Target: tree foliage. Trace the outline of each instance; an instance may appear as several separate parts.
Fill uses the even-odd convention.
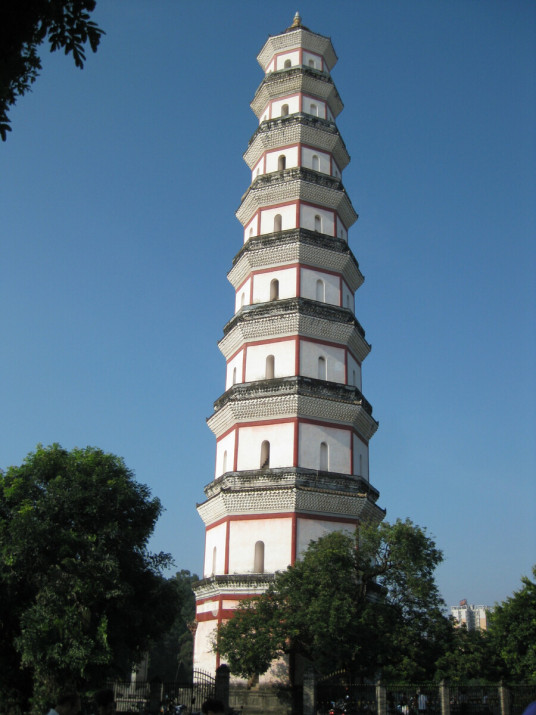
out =
[[[87,42],[94,53],[97,49],[103,32],[90,18],[90,13],[94,11],[97,0],[2,0],[0,12],[0,135],[4,141],[11,128],[7,113],[10,107],[14,105],[18,97],[24,95],[35,81],[42,69],[42,65],[37,50],[44,41],[48,39],[51,51],[63,49],[66,55],[72,54],[75,65],[82,69],[85,61],[85,46]]]
[[[522,588],[501,604],[496,606],[490,617],[489,628],[493,651],[497,654],[501,677],[512,682],[536,683],[536,565],[531,572],[535,580],[522,576]]]
[[[198,575],[183,569],[172,579],[177,590],[180,606],[180,610],[173,624],[152,647],[149,653],[149,669],[148,676],[151,681],[155,676],[163,681],[183,680],[189,678],[193,671],[193,635],[189,628],[195,618],[195,595],[191,585],[199,579]]]
[[[474,629],[469,631],[464,623],[461,627],[453,627],[449,637],[444,644],[444,652],[436,662],[436,678],[439,680],[443,679],[454,684],[477,682],[495,682],[501,679],[496,656],[492,646],[489,631]]]
[[[170,563],[170,555],[149,553],[147,544],[162,507],[146,486],[135,481],[133,474],[120,458],[91,447],[66,451],[56,444],[46,448],[40,446],[18,467],[10,467],[0,478],[0,692],[18,694],[32,683],[35,697],[52,697],[58,687],[102,677],[141,659],[141,655],[173,621],[180,605],[177,586],[163,577],[160,571]]]
[[[442,612],[444,606],[434,581],[434,569],[442,559],[442,555],[424,529],[407,520],[390,524],[362,527],[354,537],[341,532],[334,532],[312,543],[299,561],[285,571],[277,574],[274,582],[264,595],[244,602],[231,620],[219,628],[217,646],[219,652],[227,658],[232,671],[244,677],[265,672],[274,659],[285,654],[299,655],[312,662],[319,672],[325,673],[344,668],[361,677],[372,677],[383,671],[407,679],[429,677],[445,632],[451,627]]]

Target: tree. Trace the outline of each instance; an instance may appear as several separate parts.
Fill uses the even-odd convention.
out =
[[[460,627],[453,627],[451,637],[445,643],[445,653],[436,661],[436,680],[444,679],[454,684],[472,682],[492,682],[500,679],[496,660],[496,655],[491,643],[490,635],[487,631],[478,629],[468,630],[465,624]]]
[[[180,605],[180,610],[174,622],[168,631],[154,644],[149,653],[149,679],[157,677],[164,681],[170,681],[191,677],[193,670],[193,636],[188,626],[195,620],[195,595],[192,589],[192,584],[200,579],[197,575],[183,569],[174,576],[173,580],[177,589]]]
[[[3,0],[0,11],[0,135],[4,141],[11,128],[7,113],[10,107],[16,103],[17,97],[24,95],[35,81],[42,68],[42,64],[37,52],[39,46],[48,38],[51,52],[63,48],[66,54],[72,54],[76,66],[83,69],[85,58],[84,46],[89,42],[92,51],[96,53],[103,31],[90,18],[90,14],[95,8],[97,0]]]
[[[301,656],[312,662],[319,672],[326,673],[342,668],[362,677],[373,677],[381,671],[406,678],[428,676],[440,651],[441,638],[451,626],[442,613],[443,605],[432,574],[443,556],[425,530],[407,521],[375,526],[361,527],[355,537],[341,532],[334,532],[310,544],[302,559],[285,571],[276,574],[274,582],[263,595],[244,602],[231,620],[219,628],[217,642],[218,651],[227,658],[232,671],[244,677],[266,672],[273,660],[283,655]]]
[[[141,656],[173,621],[180,607],[177,587],[160,573],[170,562],[170,556],[164,553],[152,554],[147,549],[148,540],[162,508],[158,499],[151,496],[148,487],[137,482],[121,458],[92,447],[67,451],[55,444],[46,448],[40,446],[28,456],[20,467],[11,467],[0,475],[0,659],[0,692],[20,696],[31,682],[34,694],[34,707],[40,706],[62,686],[100,679],[140,660]]]
[[[490,615],[489,633],[495,653],[497,654],[502,678],[515,682],[536,683],[536,583],[527,577],[522,577],[522,588],[501,604],[496,606],[494,610]],[[534,566],[532,572],[534,578],[536,578],[536,566]]]

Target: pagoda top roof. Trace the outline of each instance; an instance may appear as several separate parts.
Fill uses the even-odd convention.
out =
[[[292,24],[280,34],[276,35],[270,35],[268,39],[257,57],[259,64],[265,70],[274,54],[290,49],[301,47],[322,55],[330,70],[331,70],[338,60],[330,38],[313,32],[308,28],[302,24],[302,19],[298,12],[294,16]]]

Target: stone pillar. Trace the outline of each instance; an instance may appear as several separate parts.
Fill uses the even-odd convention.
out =
[[[228,712],[229,708],[229,695],[230,673],[229,665],[223,664],[216,669],[215,688],[215,697],[223,702],[225,707],[225,712]]]
[[[387,695],[386,688],[382,685],[379,679],[376,684],[376,709],[377,715],[387,715]]]
[[[304,672],[303,677],[303,715],[315,715],[316,711],[316,675],[312,667],[307,667]]]
[[[499,697],[500,701],[501,715],[510,715],[510,692],[502,680],[499,685]]]
[[[440,707],[441,715],[450,715],[450,695],[449,688],[446,682],[442,680],[439,685],[439,695]]]

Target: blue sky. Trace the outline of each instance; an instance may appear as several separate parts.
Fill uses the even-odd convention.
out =
[[[233,310],[233,292],[225,277],[243,235],[234,213],[250,180],[242,156],[257,122],[248,105],[263,76],[255,58],[267,37],[288,27],[297,8],[310,30],[331,36],[340,61],[332,73],[345,107],[337,123],[353,160],[342,178],[360,218],[350,232],[350,244],[367,279],[357,295],[356,312],[374,349],[363,365],[363,389],[381,426],[371,443],[371,479],[391,520],[408,517],[432,533],[446,557],[436,576],[449,606],[462,599],[490,605],[511,595],[536,561],[536,333],[535,246],[536,6],[532,1],[460,0],[353,0],[288,2],[99,0],[94,18],[107,33],[96,56],[90,53],[83,72],[61,54],[43,53],[43,71],[34,88],[12,111],[13,133],[0,148],[1,263],[0,466],[19,464],[38,442],[72,447],[94,445],[120,455],[166,507],[150,546],[173,553],[177,568],[201,571],[204,531],[194,505],[203,500],[203,486],[213,479],[215,440],[204,421],[224,388],[224,361],[216,345]]]

